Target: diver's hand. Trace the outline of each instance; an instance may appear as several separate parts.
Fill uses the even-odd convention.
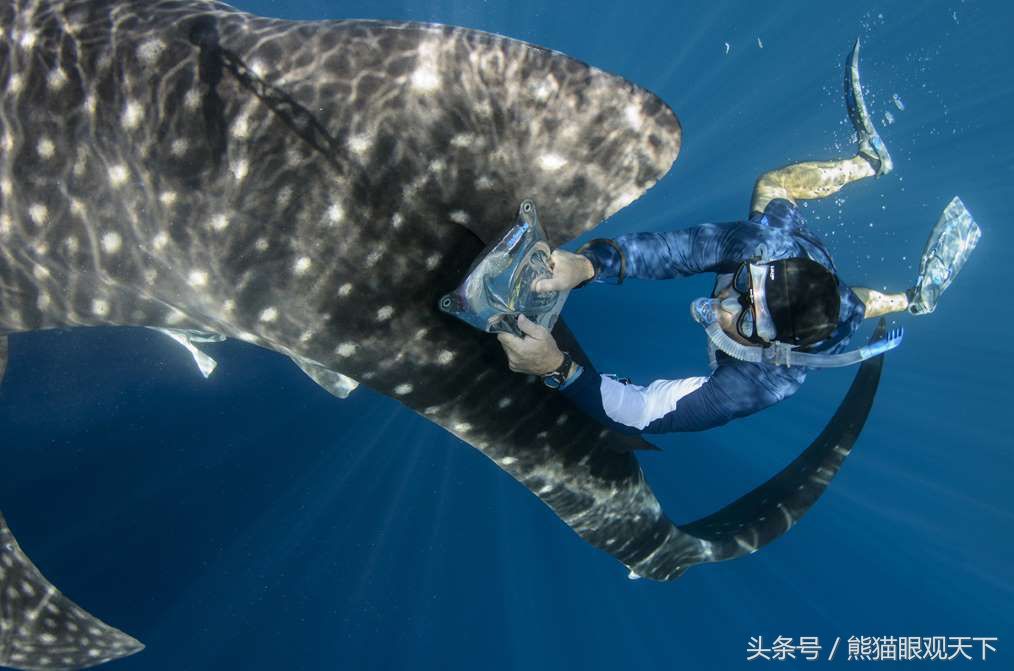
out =
[[[576,254],[562,250],[554,250],[551,255],[552,277],[535,280],[532,285],[533,290],[537,292],[566,291],[574,288],[578,285],[594,277],[595,271],[589,259],[582,255]]]
[[[543,375],[553,371],[561,365],[564,358],[550,332],[544,327],[532,321],[523,315],[519,315],[517,322],[519,327],[526,336],[520,337],[504,332],[499,333],[497,337],[507,356],[509,367],[512,371],[526,374]]]

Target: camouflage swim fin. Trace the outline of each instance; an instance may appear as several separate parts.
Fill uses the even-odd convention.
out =
[[[893,163],[890,154],[875,128],[864,101],[859,73],[859,58],[860,42],[858,37],[847,59],[844,81],[844,91],[848,115],[857,135],[859,146],[859,154],[868,160],[874,168],[878,177],[890,173],[893,169]]]
[[[959,197],[955,196],[946,207],[931,232],[921,259],[919,276],[914,287],[908,290],[909,311],[914,314],[928,314],[935,310],[940,296],[954,280],[976,246],[981,236],[980,229]]]

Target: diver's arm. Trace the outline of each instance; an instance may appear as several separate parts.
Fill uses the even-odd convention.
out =
[[[590,242],[577,251],[590,261],[594,271],[593,282],[618,284],[627,278],[650,279],[669,279],[707,272],[718,272],[744,258],[745,251],[737,231],[741,224],[735,223],[707,224],[669,232],[627,234],[613,240],[599,239]]]
[[[600,375],[592,366],[588,365],[570,375],[558,392],[570,400],[583,414],[596,420],[603,425],[621,433],[635,436],[641,432],[637,427],[625,424],[617,421],[605,412],[602,400],[602,385],[604,380],[611,379]]]
[[[769,407],[795,393],[804,378],[797,370],[738,361],[726,361],[721,364],[704,384],[681,400],[672,411],[654,420],[644,428],[644,433],[659,433],[700,431],[721,426],[734,419],[750,415]]]
[[[682,398],[700,388],[708,378],[698,377],[674,380],[657,380],[647,387],[621,382],[610,376],[598,374],[593,368],[585,367],[569,378],[560,392],[585,414],[597,420],[604,425],[625,434],[639,434],[654,420],[673,412]]]
[[[865,319],[873,318],[908,310],[909,306],[909,298],[905,292],[891,293],[883,293],[872,289],[860,287],[853,287],[852,290],[865,306]]]
[[[792,394],[798,389],[801,379],[766,366],[737,362],[721,365],[711,377],[696,377],[674,380],[656,380],[646,387],[621,382],[609,376],[600,376],[593,370],[585,369],[560,392],[569,399],[583,412],[610,427],[624,433],[660,433],[700,431],[724,425],[733,419],[751,414],[770,406]]]

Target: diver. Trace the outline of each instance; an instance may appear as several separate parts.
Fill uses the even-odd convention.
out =
[[[957,197],[948,206],[931,235],[916,284],[905,292],[887,293],[843,283],[826,247],[804,222],[797,202],[831,196],[850,183],[892,172],[893,163],[866,110],[858,77],[858,39],[845,66],[845,94],[849,117],[857,134],[858,154],[845,160],[799,163],[765,173],[755,183],[748,220],[722,224],[706,224],[672,232],[627,234],[614,240],[594,239],[575,253],[559,250],[552,251],[552,275],[532,283],[534,292],[565,292],[592,282],[620,284],[627,278],[670,279],[708,272],[718,275],[711,297],[696,300],[690,314],[708,333],[711,373],[707,376],[655,381],[644,387],[580,366],[558,348],[548,329],[521,315],[516,324],[524,336],[502,331],[498,336],[513,371],[541,376],[547,385],[565,395],[585,413],[624,433],[656,433],[706,430],[759,411],[794,394],[811,368],[852,365],[900,344],[900,331],[867,347],[846,351],[848,342],[863,320],[905,311],[920,315],[934,311],[941,292],[950,284],[978,240],[980,231]]]

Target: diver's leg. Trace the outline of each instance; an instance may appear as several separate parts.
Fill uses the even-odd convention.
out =
[[[751,212],[763,212],[768,203],[775,198],[784,198],[791,201],[821,198],[834,194],[846,184],[866,177],[886,175],[893,170],[893,160],[873,124],[872,119],[865,104],[859,77],[859,40],[857,39],[846,63],[844,82],[845,101],[849,118],[856,132],[857,155],[849,160],[800,163],[766,173],[760,177],[756,183],[751,203]]]
[[[892,293],[884,293],[872,289],[860,287],[853,287],[852,290],[865,305],[865,318],[873,318],[908,310],[909,304],[909,299],[906,292]]]
[[[799,200],[824,198],[837,192],[845,185],[863,178],[875,175],[876,171],[867,158],[860,154],[849,159],[833,161],[806,162],[787,166],[765,173],[759,177],[755,185],[751,201],[751,212],[763,212],[768,203],[775,198],[783,198],[794,203]]]

